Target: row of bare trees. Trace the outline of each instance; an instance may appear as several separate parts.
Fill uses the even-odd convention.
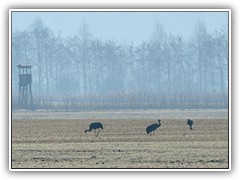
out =
[[[54,34],[52,30],[45,26],[41,20],[37,19],[33,23],[30,29],[25,31],[15,31],[12,35],[12,81],[13,99],[18,96],[18,78],[17,65],[21,63],[33,64],[33,82],[32,86],[34,98],[34,103],[36,108],[63,109],[120,108],[228,108],[228,29],[224,26],[219,30],[209,34],[203,22],[197,22],[195,30],[188,40],[184,39],[180,36],[167,33],[162,25],[157,22],[151,38],[147,41],[137,45],[132,42],[128,45],[123,45],[113,40],[99,40],[93,37],[90,32],[86,23],[82,22],[79,34],[66,38]],[[17,107],[17,102],[14,101],[15,107]]]

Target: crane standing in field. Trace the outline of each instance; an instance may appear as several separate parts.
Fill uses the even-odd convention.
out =
[[[193,120],[188,119],[187,122],[187,123],[189,126],[191,130],[193,130],[192,126],[193,124]]]
[[[154,131],[161,126],[161,122],[160,121],[162,120],[158,119],[158,124],[156,123],[151,125],[146,128],[146,130],[147,134],[152,133],[149,135],[154,135]]]
[[[89,131],[92,131],[94,128],[95,134],[96,138],[97,137],[101,129],[103,129],[103,124],[99,122],[93,122],[95,123],[91,123],[88,130],[85,130],[85,133]],[[98,129],[98,131],[96,134],[96,130]]]

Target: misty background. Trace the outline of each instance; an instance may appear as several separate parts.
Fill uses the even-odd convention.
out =
[[[177,108],[181,109],[192,108],[228,108],[228,12],[222,12],[60,12],[12,12],[12,92],[13,108],[18,108],[18,64],[32,64],[32,83],[33,101],[35,108],[40,109],[72,110],[77,109],[99,109],[114,108],[118,109],[153,108]]]

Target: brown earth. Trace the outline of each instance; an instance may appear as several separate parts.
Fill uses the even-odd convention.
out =
[[[203,119],[199,118],[194,121],[193,130],[190,130],[186,123],[186,119],[162,119],[162,123],[160,128],[156,130],[154,136],[147,135],[145,130],[148,125],[153,123],[157,123],[157,119],[134,118],[130,116],[129,118],[117,119],[110,118],[109,120],[98,118],[98,120],[104,124],[104,130],[99,133],[99,137],[95,137],[93,132],[84,133],[91,122],[98,121],[94,119],[55,119],[35,120],[34,112],[30,118],[22,119],[13,118],[12,123],[12,137],[11,141],[12,153],[11,151],[12,168],[228,168],[228,118],[218,118]],[[15,117],[20,117],[21,115],[14,114]]]

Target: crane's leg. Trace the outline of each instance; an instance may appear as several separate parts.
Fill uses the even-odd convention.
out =
[[[97,136],[97,138],[100,131],[100,129],[98,129]]]

